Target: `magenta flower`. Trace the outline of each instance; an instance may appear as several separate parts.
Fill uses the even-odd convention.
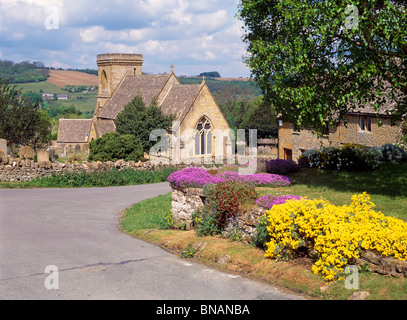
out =
[[[256,205],[259,206],[263,207],[267,209],[271,209],[272,206],[276,205],[283,204],[287,201],[293,199],[300,200],[301,198],[300,196],[288,195],[281,196],[273,195],[266,195],[257,199],[255,202]]]
[[[168,177],[168,181],[172,186],[186,188],[196,187],[200,188],[208,184],[216,184],[220,182],[235,181],[246,183],[254,187],[261,186],[286,186],[291,184],[290,178],[276,174],[263,174],[241,175],[237,172],[227,171],[223,173],[215,175],[214,176],[210,174],[203,168],[190,167],[173,173]]]

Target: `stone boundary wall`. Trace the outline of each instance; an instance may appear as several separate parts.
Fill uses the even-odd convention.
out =
[[[50,176],[54,173],[73,172],[92,172],[108,170],[115,168],[121,170],[127,168],[132,168],[136,170],[158,170],[169,165],[154,164],[150,162],[139,162],[119,160],[115,162],[92,162],[72,163],[68,162],[64,163],[47,161],[37,162],[27,159],[23,160],[5,157],[0,157],[0,182],[10,182],[29,181],[39,177]],[[172,167],[179,167],[180,169],[184,167],[184,165],[172,165]]]

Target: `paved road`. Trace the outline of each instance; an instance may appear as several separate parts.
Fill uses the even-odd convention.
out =
[[[48,189],[0,190],[0,299],[80,299],[187,300],[206,300],[299,299],[299,297],[283,293],[272,287],[237,276],[229,275],[177,257],[156,246],[133,238],[118,231],[118,218],[117,213],[135,203],[170,191],[168,184],[162,184],[110,188],[74,189]],[[45,284],[50,278],[45,268],[52,265],[58,268],[58,290],[47,290]]]

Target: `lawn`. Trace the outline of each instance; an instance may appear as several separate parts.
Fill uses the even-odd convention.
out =
[[[371,200],[376,206],[376,210],[393,217],[407,221],[407,163],[395,163],[384,164],[377,171],[357,172],[352,172],[336,171],[317,169],[302,169],[298,172],[293,173],[286,175],[292,179],[294,183],[290,186],[281,188],[278,191],[284,194],[289,194],[326,199],[337,205],[349,204],[352,195],[366,192],[371,195]],[[259,190],[261,194],[271,193],[275,190]]]
[[[185,231],[177,229],[162,230],[163,221],[171,208],[171,193],[157,198],[144,201],[128,209],[120,223],[122,231],[134,236],[159,245],[181,256],[192,247],[204,243],[204,249],[194,252],[193,259],[228,272],[236,273],[301,293],[311,298],[341,300],[347,299],[355,291],[366,291],[370,293],[367,299],[380,300],[407,300],[407,280],[403,278],[395,278],[379,275],[369,272],[360,272],[359,277],[359,290],[349,290],[345,288],[344,280],[339,280],[329,285],[318,275],[314,275],[311,270],[312,261],[306,258],[302,258],[291,261],[276,261],[264,258],[264,251],[251,245],[232,241],[221,236],[205,237],[198,237],[195,231]],[[288,175],[294,182],[291,186],[274,188],[257,188],[259,195],[271,193],[300,195],[315,198],[324,198],[337,205],[349,204],[352,195],[361,193],[365,191],[369,193],[373,202],[377,205],[376,209],[387,215],[402,219],[407,222],[407,163],[400,164],[386,164],[379,170],[372,172],[345,172],[327,171],[316,169],[304,169]],[[227,254],[231,258],[226,265],[219,266],[219,258]]]

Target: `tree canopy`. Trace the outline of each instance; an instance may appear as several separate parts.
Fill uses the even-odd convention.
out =
[[[32,82],[45,81],[48,76],[48,70],[40,70],[36,69],[43,63],[39,62],[30,63],[29,61],[24,61],[19,63],[15,63],[11,61],[5,60],[0,60],[0,74],[4,79],[8,79],[10,83],[21,83]]]
[[[40,148],[49,144],[51,140],[51,129],[52,123],[48,114],[39,108],[39,100],[33,100],[29,97],[22,97],[21,92],[11,85],[6,81],[0,79],[0,137],[6,139],[9,144],[14,144],[29,145],[35,148]]]
[[[89,161],[116,161],[122,159],[126,161],[139,161],[143,156],[143,148],[139,138],[133,135],[129,134],[122,135],[116,132],[112,132],[107,134],[106,134],[99,138],[90,142],[89,145]]]
[[[144,152],[150,153],[149,152],[156,142],[149,141],[151,132],[156,129],[163,129],[169,132],[172,126],[172,121],[175,120],[175,116],[163,114],[161,108],[153,101],[150,106],[147,107],[143,101],[143,98],[138,94],[130,103],[126,105],[122,112],[120,112],[114,121],[115,123],[117,132],[121,134],[131,134],[140,138]]]
[[[395,105],[391,113],[393,120],[399,120],[406,116],[407,104],[407,1],[365,0],[366,1],[335,0],[323,1],[301,0],[240,0],[238,16],[245,24],[244,40],[247,45],[248,54],[245,60],[252,72],[253,77],[262,90],[266,101],[272,101],[277,110],[284,118],[300,127],[309,126],[322,133],[327,123],[331,124],[359,106],[370,103],[377,112],[384,111],[390,102]]]

